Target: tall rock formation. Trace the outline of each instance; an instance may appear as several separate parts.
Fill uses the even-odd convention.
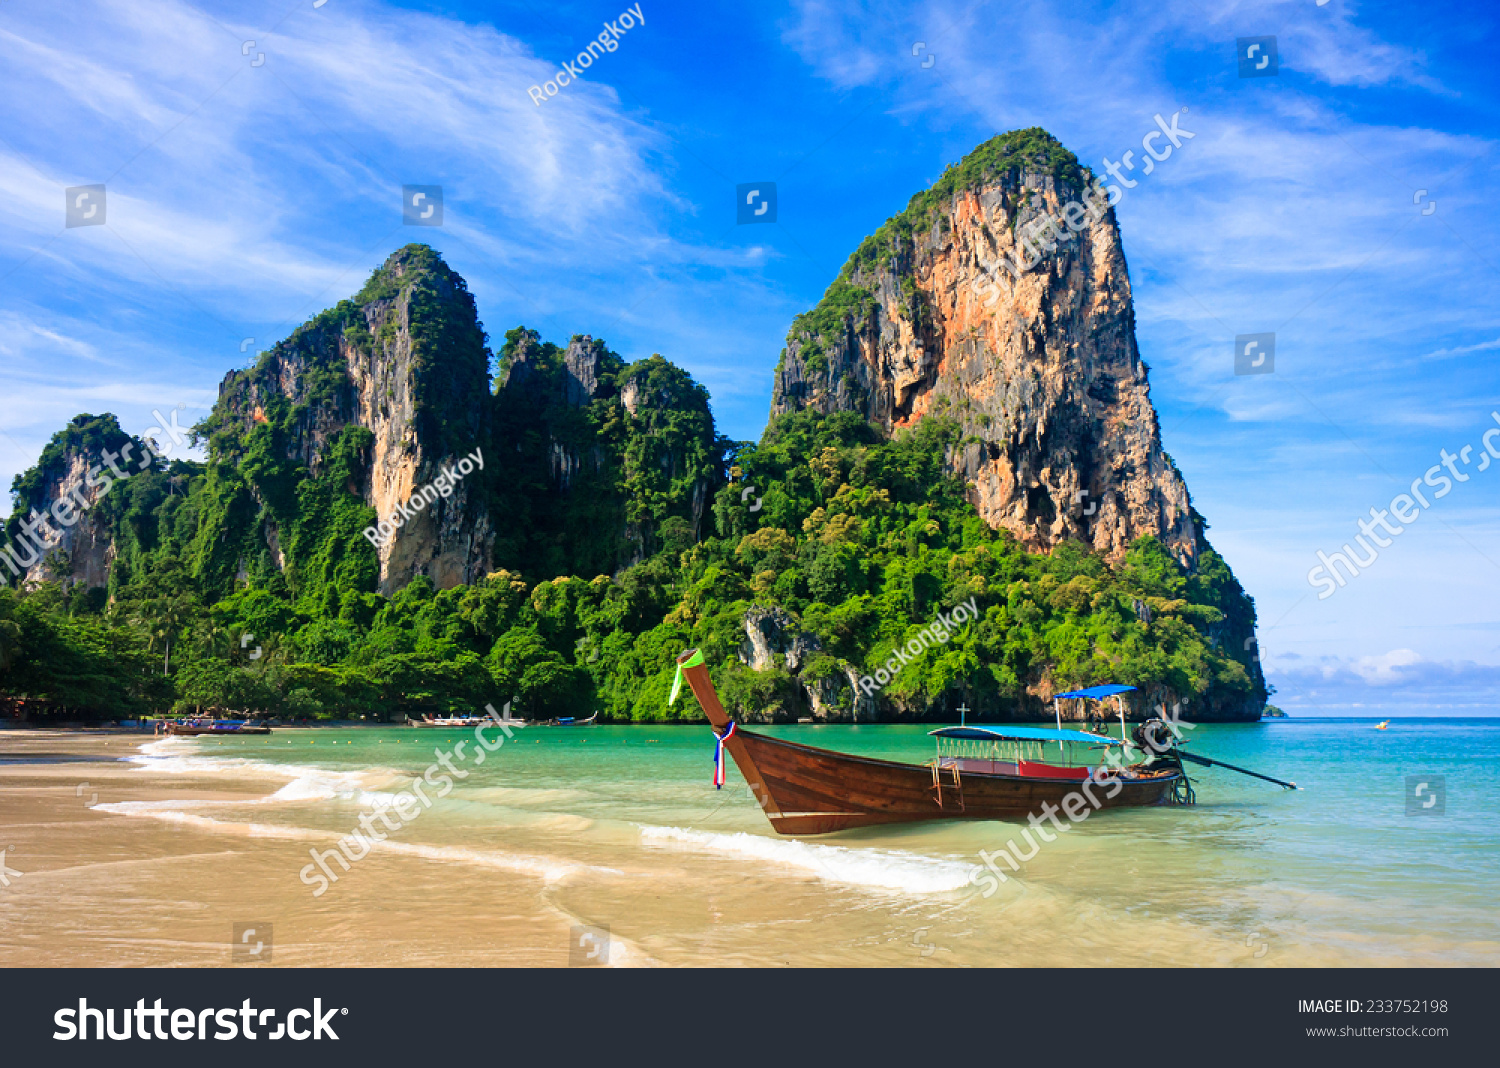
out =
[[[1065,539],[1081,540],[1115,561],[1138,535],[1153,534],[1187,567],[1197,556],[1197,540],[1187,487],[1164,451],[1136,339],[1130,284],[1115,215],[1078,159],[1043,130],[1031,129],[999,136],[979,147],[859,247],[816,308],[795,320],[777,369],[772,415],[803,408],[856,411],[891,432],[938,412],[961,423],[964,443],[948,457],[982,518],[1033,548],[1048,549]]]
[[[425,508],[403,510],[423,488],[475,450],[491,454],[487,343],[466,283],[427,246],[409,245],[390,256],[357,296],[314,318],[261,356],[254,368],[229,373],[221,383],[219,402],[207,425],[215,458],[238,463],[251,456],[251,436],[257,427],[270,426],[276,438],[272,460],[303,466],[313,478],[327,473],[337,440],[351,427],[369,432],[357,448],[369,462],[353,465],[348,488],[374,510],[376,522],[400,521],[393,535],[377,546],[380,592],[391,593],[420,573],[442,588],[473,581],[488,572],[493,538],[483,474],[470,474]],[[263,539],[278,567],[284,562],[282,525],[294,521],[292,501],[276,501],[269,482],[255,488],[265,509]]]
[[[705,389],[658,354],[627,366],[602,340],[576,334],[565,348],[541,340],[538,333],[521,326],[506,333],[495,400],[497,453],[496,515],[507,520],[496,541],[496,562],[547,578],[564,573],[608,574],[640,562],[670,538],[698,540],[711,496],[723,483],[722,442],[716,432]]]
[[[64,430],[54,435],[34,467],[16,478],[11,491],[15,505],[0,538],[0,581],[26,587],[53,580],[93,588],[106,587],[116,552],[111,524],[121,509],[98,507],[118,484],[141,473],[156,474],[156,466],[144,443],[124,433],[113,415],[82,415],[75,417]]]

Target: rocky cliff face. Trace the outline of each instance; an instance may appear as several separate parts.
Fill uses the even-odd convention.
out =
[[[54,580],[94,588],[106,586],[116,551],[111,529],[114,510],[97,507],[121,480],[155,468],[143,443],[123,433],[113,416],[79,415],[49,442],[36,466],[17,479],[12,493],[16,505],[0,539],[0,581],[24,587]]]
[[[599,339],[576,334],[565,348],[542,341],[537,333],[520,326],[506,334],[495,401],[497,454],[500,458],[496,513],[512,520],[496,545],[497,562],[549,577],[570,571],[581,574],[612,573],[641,561],[660,547],[667,532],[685,530],[692,541],[698,539],[711,495],[723,483],[722,452],[705,391],[685,373],[657,355],[628,366]]]
[[[491,394],[487,341],[465,282],[429,247],[412,244],[390,256],[358,294],[313,317],[247,367],[224,376],[213,412],[193,432],[209,446],[207,463],[157,460],[128,523],[121,508],[92,513],[103,492],[85,483],[104,442],[128,442],[113,416],[79,416],[18,482],[17,504],[43,512],[72,500],[89,518],[33,545],[20,511],[0,534],[10,581],[34,584],[53,577],[103,587],[114,569],[128,582],[133,567],[179,561],[208,598],[228,596],[238,582],[281,591],[335,615],[345,594],[394,593],[420,575],[442,588],[477,581],[499,564],[536,578],[614,573],[671,544],[698,539],[709,500],[724,480],[721,446],[703,388],[658,355],[628,366],[600,340],[578,334],[562,349],[523,327],[508,332],[495,391]],[[449,473],[472,458],[484,464],[449,482]],[[164,499],[194,497],[181,516]]]
[[[860,246],[818,307],[795,321],[776,373],[772,415],[799,409],[859,412],[891,433],[938,412],[960,422],[964,443],[948,457],[952,469],[964,478],[977,511],[993,528],[1008,528],[1026,546],[1045,550],[1068,538],[1084,541],[1114,561],[1138,535],[1153,534],[1186,566],[1194,563],[1197,541],[1186,485],[1163,449],[1135,336],[1130,283],[1115,215],[1077,158],[1040,130],[1003,135],[980,147]]]
[[[283,456],[318,476],[330,459],[332,441],[350,425],[370,432],[369,463],[359,484],[348,487],[374,509],[380,521],[391,521],[416,493],[465,456],[490,446],[487,350],[473,300],[463,280],[426,246],[409,246],[392,255],[357,297],[319,316],[264,354],[254,369],[230,373],[221,383],[216,427],[238,426],[241,438],[257,425],[276,419],[284,423]],[[459,481],[452,491],[403,521],[391,537],[378,547],[381,592],[389,594],[421,573],[443,588],[480,579],[488,571],[493,534],[481,474]],[[276,522],[269,518],[265,538],[279,559]]]
[[[815,676],[808,670],[824,651],[816,635],[802,629],[792,615],[780,607],[758,605],[748,608],[742,621],[746,639],[740,644],[739,660],[752,670],[763,672],[782,668],[792,677],[794,689],[787,704],[794,716],[776,717],[777,706],[735,708],[735,716],[743,722],[771,723],[795,718],[821,722],[853,722],[872,721],[879,718],[878,702],[860,690],[857,669],[833,659],[826,671]]]
[[[617,356],[589,335],[575,335],[559,356],[556,346],[543,343],[537,333],[523,329],[515,333],[501,371],[498,392],[503,404],[522,412],[540,413],[552,408],[574,414],[596,401],[615,397],[614,377],[624,365]],[[606,450],[592,433],[587,441],[555,425],[547,429],[547,467],[551,489],[561,492],[570,492],[579,473],[585,469],[594,476],[604,473],[608,464]],[[511,451],[520,451],[520,442],[511,443]]]

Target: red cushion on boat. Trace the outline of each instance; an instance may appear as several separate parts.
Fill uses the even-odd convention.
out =
[[[1019,765],[1019,775],[1028,777],[1061,778],[1081,781],[1089,777],[1090,768],[1085,767],[1064,767],[1022,760]]]

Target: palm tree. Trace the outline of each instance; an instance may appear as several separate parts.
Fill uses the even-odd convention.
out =
[[[195,599],[188,593],[179,593],[171,596],[162,596],[137,602],[130,614],[130,622],[143,630],[148,636],[148,648],[154,651],[159,644],[164,650],[163,675],[169,674],[171,649],[175,641],[192,622],[197,614]]]

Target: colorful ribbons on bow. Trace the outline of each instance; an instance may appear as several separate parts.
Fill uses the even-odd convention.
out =
[[[722,733],[715,730],[716,744],[714,759],[714,782],[716,789],[722,789],[725,779],[724,742],[736,733],[736,724],[731,720]],[[678,662],[675,675],[668,702],[669,705],[675,704],[682,687],[685,669],[701,666],[705,663],[701,650],[694,650],[691,656],[684,660]]]
[[[669,705],[674,704],[679,695],[683,680],[684,669],[703,665],[705,661],[701,650],[695,650],[687,660],[677,664],[674,680],[669,698]]]
[[[721,789],[725,781],[724,744],[736,731],[736,725],[731,719],[723,733],[715,732],[717,742],[714,759],[715,764],[714,781],[716,789]]]

